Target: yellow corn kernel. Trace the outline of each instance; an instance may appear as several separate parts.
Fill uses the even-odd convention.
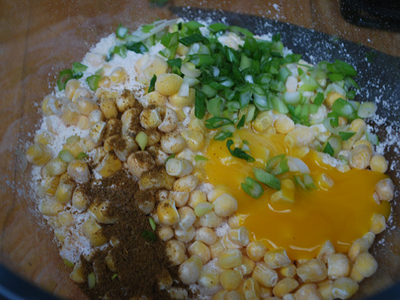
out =
[[[280,269],[279,271],[282,276],[287,277],[293,278],[297,273],[297,269],[295,265],[293,264],[291,264],[285,267],[281,268]]]
[[[260,299],[260,288],[258,283],[255,279],[251,278],[249,278],[244,281],[242,290],[245,298],[247,300],[251,300]]]
[[[281,190],[273,193],[270,198],[271,203],[277,203],[285,205],[286,204],[290,204],[294,203],[295,199],[294,198],[294,193],[295,187],[293,181],[290,179],[284,179],[282,180],[281,181]]]
[[[86,152],[86,148],[84,146],[83,141],[79,140],[80,141],[76,141],[66,144],[63,145],[63,150],[68,150],[74,157],[78,157],[78,155],[82,152]]]
[[[202,228],[197,229],[195,235],[195,240],[198,241],[202,242],[207,245],[210,246],[214,244],[217,240],[217,236],[214,230],[210,228],[204,227],[200,227]]]
[[[174,184],[173,188],[175,191],[184,192],[190,193],[194,191],[194,190],[197,186],[199,182],[198,178],[196,176],[192,175],[188,175],[188,176],[181,177],[174,182]]]
[[[377,172],[381,173],[385,173],[386,172],[388,168],[388,164],[384,156],[376,154],[374,155],[373,155],[370,162],[370,166],[371,170]]]
[[[171,132],[167,133],[161,137],[161,150],[168,154],[175,154],[181,152],[186,146],[186,142],[184,138],[177,132]]]
[[[62,116],[62,118],[63,122],[67,125],[76,125],[79,119],[80,115],[80,113],[74,110],[67,108],[66,108]]]
[[[249,244],[250,240],[250,233],[246,226],[241,226],[238,228],[232,228],[228,233],[229,239],[236,244],[240,246],[245,247]]]
[[[76,104],[78,111],[82,114],[86,116],[89,116],[92,111],[96,110],[100,109],[99,108],[95,101],[85,97],[78,97],[76,100]]]
[[[349,298],[357,292],[359,288],[359,286],[357,282],[349,278],[343,277],[345,278],[340,278],[334,281],[332,291],[333,296],[336,298],[343,299],[347,299]]]
[[[341,98],[345,99],[345,96],[342,95],[336,92],[330,92],[326,97],[324,102],[330,109],[334,103],[337,99]]]
[[[299,286],[299,285],[298,281],[292,278],[284,278],[278,282],[272,290],[274,295],[278,297],[282,297],[291,292]]]
[[[295,129],[294,123],[292,119],[291,119],[285,115],[280,115],[275,121],[274,126],[276,130],[277,133],[286,134],[287,134]]]
[[[194,209],[199,203],[203,202],[207,202],[207,197],[204,191],[198,190],[193,190],[190,194],[188,203],[186,204],[189,206]]]
[[[72,99],[72,103],[75,103],[78,98],[81,97],[92,98],[92,93],[89,89],[82,87],[80,87],[76,89]]]
[[[68,171],[67,169],[68,175],[69,175],[77,182],[81,184],[85,183],[89,181],[90,174],[88,166],[86,163],[80,160],[72,160],[68,165]]]
[[[187,257],[185,253],[186,252],[186,248],[184,243],[176,240],[175,239],[171,239],[166,242],[165,250],[166,248],[166,254],[169,260],[174,266],[179,265],[184,261],[188,258]]]
[[[118,110],[114,99],[110,99],[108,98],[100,101],[100,108],[106,119],[116,118],[118,115]]]
[[[111,81],[110,77],[106,76],[102,76],[99,81],[98,84],[99,87],[108,88],[111,86]]]
[[[43,165],[50,161],[51,157],[51,151],[49,147],[43,144],[39,143],[35,143],[29,147],[26,151],[25,155],[28,162],[35,165]]]
[[[375,234],[368,232],[362,237],[354,241],[351,246],[348,253],[349,258],[354,262],[357,258],[360,253],[367,252],[368,250],[371,246],[375,238]]]
[[[49,175],[54,176],[60,175],[64,173],[67,169],[68,164],[61,160],[61,159],[57,157],[52,159],[45,165],[45,169]]]
[[[117,140],[114,146],[114,151],[115,153],[121,161],[126,161],[130,153],[131,153],[138,150],[138,146],[139,147],[134,139],[128,135],[124,135],[119,139]]]
[[[115,147],[115,145],[118,141],[120,138],[120,136],[118,135],[113,135],[105,139],[104,144],[103,146],[106,151],[109,152],[113,151]]]
[[[297,147],[301,147],[308,146],[313,142],[315,137],[314,132],[308,127],[302,126],[296,128],[285,136],[284,141],[284,142],[288,148]]]
[[[157,79],[155,85],[155,90],[161,94],[168,96],[174,95],[174,94],[178,92],[183,82],[183,79],[179,76],[175,74],[171,73],[164,73],[157,77]]]
[[[192,284],[196,282],[200,276],[203,265],[201,258],[195,255],[193,255],[179,266],[178,273],[180,280],[185,284]]]
[[[234,214],[232,215],[228,218],[228,224],[230,228],[236,228],[240,227],[240,220],[237,216],[237,215]]]
[[[77,124],[76,125],[79,129],[84,130],[88,130],[90,128],[90,124],[89,120],[87,116],[81,115],[78,120]]]
[[[209,290],[215,289],[215,288],[219,286],[219,279],[220,275],[218,271],[214,268],[205,265],[202,270],[199,277],[198,282],[199,284]]]
[[[327,275],[327,270],[325,264],[321,261],[317,259],[312,259],[310,260],[309,260],[305,263],[297,267],[297,275],[301,278],[303,282],[307,283],[314,282],[318,282],[323,280],[326,279]]]
[[[346,277],[349,275],[350,271],[350,264],[349,260],[346,255],[339,253],[335,254],[333,254],[328,257],[328,275],[330,279],[336,279],[340,277]]]
[[[42,102],[41,108],[42,112],[45,116],[49,116],[54,114],[56,113],[54,110],[54,109],[58,111],[61,109],[61,102],[59,99],[52,95],[49,95],[45,96]],[[53,105],[54,103],[54,107]]]
[[[302,146],[304,147],[298,147],[290,149],[290,155],[296,157],[300,158],[300,159],[307,155],[310,151],[310,147],[306,146]]]
[[[199,224],[202,226],[215,228],[219,226],[223,222],[223,218],[217,215],[214,211],[211,211],[207,213],[199,218]]]
[[[173,282],[173,279],[170,273],[167,269],[163,269],[158,275],[157,273],[157,285],[160,291],[162,291],[168,289],[172,286]]]
[[[172,189],[173,184],[175,180],[174,177],[170,176],[166,171],[165,168],[160,169],[162,170],[157,169],[146,172],[143,173],[139,181],[139,184],[142,189],[146,189],[155,188],[159,189],[161,188]]]
[[[252,274],[252,273],[254,270],[255,266],[255,262],[246,256],[243,256],[243,262],[240,266],[233,268],[238,271],[243,275],[241,276],[246,276]]]
[[[198,131],[203,133],[207,130],[206,129],[205,125],[204,120],[199,119],[194,116],[193,109],[190,114],[191,115],[188,127],[191,130]]]
[[[50,195],[54,195],[56,191],[60,181],[60,177],[58,176],[45,176],[44,178],[45,182],[43,186],[45,193]]]
[[[116,272],[117,270],[115,264],[115,262],[113,258],[112,253],[111,251],[108,251],[107,256],[106,254],[105,261],[107,266],[111,271]]]
[[[265,287],[270,288],[274,287],[278,281],[278,275],[276,271],[270,268],[264,263],[259,263],[254,269],[252,276],[258,283]]]
[[[200,151],[204,148],[205,144],[205,139],[203,133],[198,131],[190,130],[185,130],[181,132],[182,137],[184,138],[189,149],[196,152],[196,151]]]
[[[193,169],[191,162],[185,159],[170,158],[166,163],[165,167],[168,174],[172,176],[176,176],[181,177],[191,174]]]
[[[328,257],[333,254],[335,253],[335,249],[331,241],[327,240],[322,246],[316,258],[326,263],[328,262]]]
[[[188,252],[190,256],[196,255],[202,259],[203,264],[205,264],[210,260],[211,256],[210,251],[207,245],[206,245],[200,241],[196,241],[188,247]]]
[[[219,255],[218,260],[218,266],[224,269],[229,269],[240,266],[242,264],[243,260],[243,256],[240,250],[234,249],[229,249],[225,250]]]
[[[282,268],[283,267],[288,266],[291,262],[291,261],[287,255],[287,254],[285,249],[271,249],[266,252],[264,256],[264,261],[267,266],[272,269]]]
[[[375,192],[376,192],[378,196],[380,201],[390,201],[393,199],[394,195],[394,185],[391,179],[390,178],[386,178],[381,180],[375,185]]]
[[[113,224],[117,222],[118,221],[118,217],[108,215],[109,202],[103,202],[99,204],[98,203],[94,203],[89,207],[89,211],[95,218],[99,223],[106,224]]]
[[[60,182],[58,186],[54,196],[57,202],[61,203],[65,203],[69,202],[72,198],[72,194],[75,188],[75,185],[71,178],[67,175],[65,174],[60,178]]]
[[[213,202],[214,206],[214,211],[218,216],[223,217],[227,217],[237,211],[238,205],[236,198],[235,198],[229,194],[225,193],[220,196]]]
[[[386,229],[386,220],[384,216],[380,214],[374,214],[372,218],[371,226],[370,231],[371,232],[376,235],[382,232]]]
[[[370,164],[371,156],[372,153],[368,146],[362,144],[351,150],[349,159],[349,163],[352,168],[363,169],[367,168]]]
[[[97,110],[93,110],[89,115],[88,118],[90,126],[92,126],[97,123],[105,120],[103,113],[99,109],[95,109]]]
[[[217,238],[216,236],[217,241],[215,242],[211,245],[209,247],[212,259],[218,258],[226,249],[224,245],[223,244],[221,239],[218,240],[218,236]]]
[[[220,274],[220,281],[222,288],[229,291],[236,290],[239,286],[243,278],[243,277],[240,272],[239,272],[235,270],[223,270]]]
[[[158,127],[162,122],[162,118],[161,115],[163,108],[149,109],[145,108],[141,113],[140,116],[140,123],[143,128],[148,129],[154,129]]]
[[[82,263],[76,263],[74,266],[73,270],[70,274],[70,277],[74,282],[79,284],[82,283],[86,282],[86,278],[84,270],[81,264]]]
[[[81,211],[82,211],[86,210],[88,203],[88,199],[84,192],[82,188],[79,187],[75,189],[75,190],[72,197],[72,203],[75,208]]]
[[[74,219],[71,213],[67,211],[63,211],[65,212],[60,212],[58,215],[58,219],[61,226],[66,227],[67,227],[74,223]]]
[[[43,215],[48,216],[56,216],[59,212],[63,210],[64,206],[64,205],[60,203],[47,198],[46,198],[42,200],[39,206],[39,210]]]
[[[189,51],[189,47],[186,46],[182,44],[179,44],[177,48],[176,53],[181,56],[185,56]]]
[[[161,224],[166,225],[174,225],[179,223],[180,219],[179,214],[175,206],[175,202],[172,200],[166,200],[161,202],[160,202],[157,207],[157,214]]]
[[[128,157],[127,162],[127,166],[130,173],[134,175],[136,178],[140,178],[143,172],[149,171],[150,170],[154,168],[155,164],[155,162],[151,154],[146,151],[138,151],[133,153]]]
[[[165,107],[167,100],[166,96],[159,93],[160,92],[154,91],[145,95],[143,100],[143,104],[145,107],[150,106],[152,106]]]
[[[155,75],[158,77],[166,72],[168,68],[168,64],[162,59],[156,55],[145,54],[135,63],[135,68],[138,74],[138,81],[143,84],[149,84],[151,78]]]
[[[369,253],[367,252],[363,252],[365,253],[360,253],[357,258],[351,271],[350,278],[358,282],[361,282],[364,278],[372,276],[377,270],[378,266],[378,264],[374,257]]]
[[[187,97],[179,96],[178,93],[172,94],[174,95],[169,96],[169,102],[174,106],[178,108],[182,108],[188,106],[194,105],[195,101],[195,91],[193,88],[189,88],[189,94]]]
[[[190,227],[186,229],[179,227],[179,225],[178,224],[175,228],[175,232],[174,233],[177,240],[182,242],[187,243],[191,242],[194,238],[195,234],[195,230],[193,226],[190,226]]]
[[[47,145],[54,140],[53,136],[48,132],[37,132],[35,133],[34,142],[36,143],[40,143],[44,145]]]
[[[354,132],[355,132],[355,135],[354,135],[349,139],[343,142],[343,149],[346,150],[350,150],[355,142],[359,140],[365,133],[367,126],[364,120],[360,119],[354,119],[356,120],[352,121],[349,127],[349,131]]]
[[[80,83],[79,80],[75,79],[72,79],[68,80],[65,86],[65,96],[70,100],[72,100],[76,90],[77,89],[80,87]]]
[[[252,121],[252,126],[257,132],[261,132],[265,131],[269,128],[271,127],[273,121],[268,111],[265,111],[258,114],[254,121]]]
[[[94,218],[90,217],[83,223],[82,227],[82,231],[84,235],[88,238],[91,245],[95,247],[100,246],[107,242],[107,239],[103,236],[102,231],[102,227],[96,222]]]
[[[303,284],[294,294],[294,298],[297,300],[321,300],[321,295],[315,284]]]
[[[96,166],[95,171],[104,178],[107,178],[113,175],[117,172],[122,169],[122,164],[121,162],[115,154],[116,153],[108,152],[104,157],[98,166]]]
[[[332,293],[333,285],[333,281],[331,280],[328,280],[318,283],[318,289],[322,297],[322,300],[333,300],[334,298],[334,297]]]
[[[109,76],[110,79],[113,84],[123,83],[127,78],[128,76],[125,69],[122,67],[116,67]]]

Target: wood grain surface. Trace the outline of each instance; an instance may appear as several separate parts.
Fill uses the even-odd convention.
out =
[[[0,109],[1,113],[0,132],[0,263],[31,280],[44,288],[64,297],[74,299],[84,298],[68,278],[69,271],[58,255],[57,248],[50,230],[42,226],[43,220],[37,213],[34,198],[29,189],[29,170],[23,174],[16,166],[17,158],[14,154],[16,149],[25,150],[27,143],[32,142],[34,132],[39,120],[39,104],[45,95],[52,91],[58,71],[70,66],[73,61],[79,61],[94,42],[114,31],[120,22],[132,28],[154,20],[174,17],[168,7],[155,7],[147,0],[132,1],[126,0],[83,1],[65,0],[0,0]],[[197,7],[249,14],[286,22],[330,34],[365,45],[394,56],[400,56],[400,34],[357,27],[347,23],[340,17],[339,0],[276,0],[272,1],[258,0],[241,1],[237,0],[224,1],[210,0],[173,0],[167,5]]]

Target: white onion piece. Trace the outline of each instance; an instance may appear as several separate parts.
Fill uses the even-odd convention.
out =
[[[213,75],[214,77],[218,77],[220,73],[220,71],[217,67],[213,66],[212,65]]]
[[[339,131],[337,129],[333,128],[330,122],[332,122],[330,121],[335,119],[332,117],[328,118],[326,118],[323,122],[323,124],[327,130],[336,135],[339,135]]]
[[[360,105],[360,106],[357,113],[359,117],[363,118],[367,118],[372,117],[375,113],[377,109],[377,107],[375,103],[371,102],[365,102]]]
[[[193,77],[185,76],[184,75],[183,81],[184,83],[188,83],[190,87],[192,87],[200,82],[199,81],[199,80]]]
[[[191,77],[195,77],[195,78],[200,76],[202,71],[196,68],[192,69],[188,67],[187,63],[186,63],[181,66],[181,72],[185,75]]]
[[[188,97],[189,95],[189,84],[187,82],[183,82],[178,92],[178,96],[183,97]]]
[[[310,174],[310,171],[307,165],[300,159],[295,157],[290,157],[289,155],[288,160],[288,165],[291,172],[298,172],[303,173]]]
[[[245,77],[245,81],[250,83],[254,83],[253,76],[251,75],[246,75]]]
[[[141,27],[139,27],[139,29],[132,33],[132,35],[128,37],[126,41],[129,42],[138,42],[142,41],[151,36],[161,31],[165,28],[172,25],[176,24],[179,20],[180,19],[174,19],[172,20],[162,20],[154,22],[155,27],[150,30],[149,32],[145,33],[143,32]]]
[[[334,91],[336,91],[338,94],[342,95],[346,95],[346,93],[344,89],[337,84],[336,83],[332,83],[332,87]]]

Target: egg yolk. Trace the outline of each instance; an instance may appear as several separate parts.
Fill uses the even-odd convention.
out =
[[[242,129],[235,132],[233,140],[248,140],[251,155],[256,161],[252,163],[232,156],[226,145],[226,141],[219,141],[211,140],[206,155],[209,160],[205,165],[205,170],[208,181],[215,186],[220,185],[225,185],[238,201],[237,215],[242,225],[246,226],[252,234],[252,240],[262,240],[268,248],[284,248],[292,260],[316,257],[321,246],[325,241],[330,240],[333,244],[337,252],[347,252],[352,242],[369,231],[373,215],[377,213],[388,217],[390,213],[390,205],[387,201],[377,204],[373,197],[376,183],[387,176],[383,174],[366,170],[351,169],[346,172],[340,172],[335,168],[324,163],[316,151],[312,150],[301,158],[310,169],[310,173],[318,189],[306,189],[296,186],[294,194],[294,203],[283,204],[271,203],[270,196],[277,191],[263,184],[264,192],[260,198],[256,199],[244,192],[240,186],[247,176],[254,178],[253,168],[257,167],[265,170],[268,159],[284,153],[294,157],[298,149],[288,149],[283,141],[285,135],[277,134],[258,134],[250,130]],[[317,181],[321,174],[326,174],[333,180],[334,184],[331,188],[321,188]],[[288,172],[277,176],[281,179],[286,178],[293,179],[293,173]]]

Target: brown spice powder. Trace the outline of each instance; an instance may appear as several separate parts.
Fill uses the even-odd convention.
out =
[[[157,284],[157,275],[170,266],[165,253],[165,244],[157,238],[153,241],[143,236],[144,231],[155,233],[150,226],[148,217],[137,207],[136,203],[144,200],[143,198],[154,198],[153,193],[148,191],[139,191],[138,184],[126,170],[121,170],[115,176],[94,182],[90,182],[83,187],[90,203],[97,202],[109,201],[108,215],[118,217],[118,222],[110,225],[101,224],[103,233],[108,239],[119,240],[114,246],[101,251],[97,251],[89,261],[81,257],[86,276],[93,271],[96,276],[96,286],[90,290],[87,283],[80,285],[81,289],[92,299],[128,299],[145,296],[149,299],[170,299],[167,293],[158,289]],[[111,271],[104,260],[110,250],[114,262],[116,271]],[[173,277],[176,285],[177,274],[175,268],[169,272]]]

